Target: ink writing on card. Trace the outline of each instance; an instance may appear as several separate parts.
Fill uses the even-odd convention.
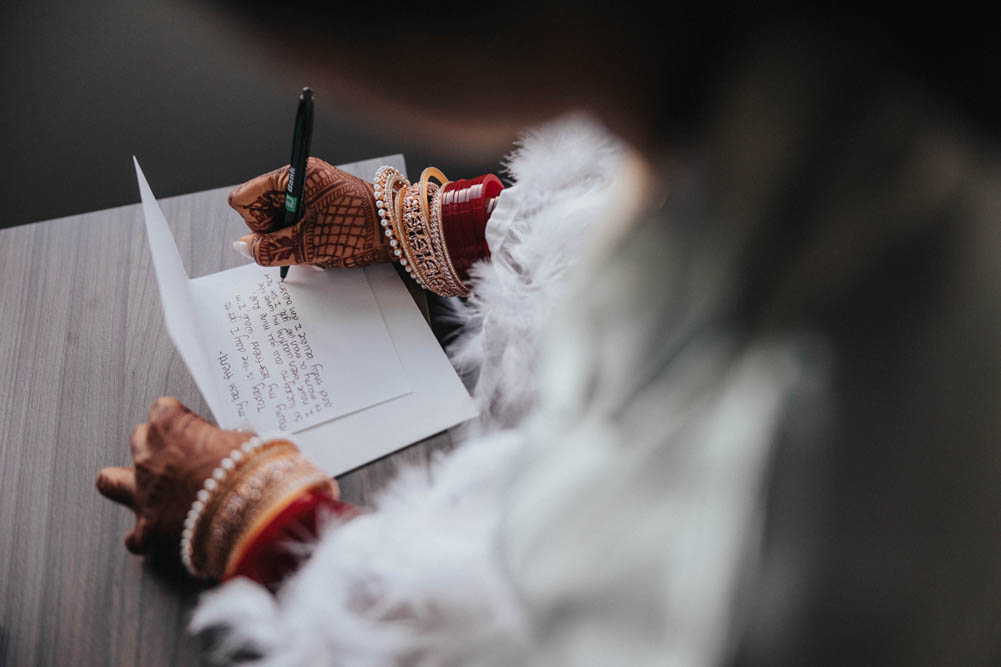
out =
[[[282,430],[295,430],[316,421],[333,408],[323,364],[314,353],[307,329],[300,317],[287,284],[274,279],[270,273],[262,273],[250,287],[244,285],[234,290],[223,303],[228,326],[228,338],[221,341],[216,357],[216,366],[239,418],[257,423],[265,423]]]
[[[386,264],[361,269],[317,271],[294,269],[283,286],[273,269],[251,263],[190,279],[169,226],[136,160],[135,164],[146,230],[167,331],[216,421],[224,429],[244,428],[261,433],[281,429],[299,435],[311,456],[319,457],[334,475],[475,415],[474,406],[394,270]],[[347,168],[354,175],[372,174],[380,163],[404,170],[402,155]],[[200,221],[207,227],[228,224],[234,235],[238,230],[227,209],[225,219]]]
[[[259,432],[279,430],[295,433],[407,393],[409,389],[379,310],[363,274],[356,272],[304,272],[283,283],[273,271],[250,264],[193,280],[191,293],[198,320],[199,341],[204,345],[202,361],[211,376],[213,410],[221,426],[250,428]]]

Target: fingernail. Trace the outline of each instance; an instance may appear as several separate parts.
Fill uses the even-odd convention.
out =
[[[323,267],[316,265],[312,265],[313,269],[317,271],[324,271],[324,267]]]
[[[252,255],[251,255],[249,243],[242,240],[238,240],[233,243],[233,249],[242,255],[249,259],[253,259]]]

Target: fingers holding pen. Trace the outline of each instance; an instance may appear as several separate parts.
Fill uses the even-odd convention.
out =
[[[229,193],[227,200],[229,204],[243,219],[248,228],[257,233],[271,232],[281,226],[284,218],[285,192],[288,182],[288,165],[258,176],[235,188]]]
[[[258,233],[245,235],[234,243],[234,249],[262,266],[276,267],[297,264],[304,261],[301,250],[301,222],[293,226],[269,233]]]
[[[380,224],[373,185],[316,158],[309,158],[300,201],[306,204],[305,210],[294,226],[284,227],[290,220],[286,215],[285,202],[289,171],[287,167],[259,176],[233,190],[229,196],[229,203],[240,215],[253,233],[245,235],[233,244],[236,251],[263,266],[276,267],[303,264],[326,267],[359,267],[374,263],[394,261],[394,251]]]
[[[289,166],[286,165],[265,174],[260,175],[234,188],[227,197],[228,203],[242,218],[250,230],[257,233],[266,233],[275,231],[285,225],[285,200],[289,177]],[[352,178],[342,171],[317,158],[310,157],[307,163],[306,178],[304,182],[303,195],[304,201],[308,201],[332,182]]]

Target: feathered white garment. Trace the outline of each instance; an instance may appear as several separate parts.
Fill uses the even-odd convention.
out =
[[[225,627],[222,653],[253,646],[265,665],[391,665],[714,664],[724,657],[741,566],[758,537],[760,483],[772,436],[789,388],[802,376],[794,347],[776,340],[741,346],[723,329],[707,329],[702,315],[710,310],[678,276],[678,266],[702,267],[698,248],[686,247],[660,218],[634,224],[613,253],[588,251],[615,221],[608,205],[620,195],[627,151],[590,120],[573,116],[526,135],[508,165],[515,184],[505,190],[487,229],[493,260],[474,267],[475,295],[462,312],[467,329],[451,352],[458,368],[479,372],[474,394],[484,413],[471,439],[435,466],[430,483],[423,472],[404,474],[384,493],[373,512],[342,526],[329,525],[307,563],[274,597],[248,581],[234,581],[203,597],[191,628]]]

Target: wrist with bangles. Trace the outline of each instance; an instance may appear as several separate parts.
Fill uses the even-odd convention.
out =
[[[445,297],[466,296],[471,292],[467,282],[469,269],[475,261],[490,257],[485,240],[485,226],[490,211],[503,186],[496,176],[489,174],[470,180],[450,182],[441,171],[433,167],[425,168],[418,183],[412,184],[395,168],[384,166],[377,170],[373,184],[379,218],[396,259],[420,286]]]
[[[350,507],[339,502],[336,482],[299,452],[298,448],[288,435],[271,438],[252,437],[224,457],[203,484],[191,506],[184,521],[180,546],[181,561],[191,575],[198,578],[224,580],[240,574],[256,573],[261,584],[274,563],[264,563],[261,559],[273,559],[277,551],[275,542],[285,533],[284,529],[296,524],[312,530],[315,537],[317,510],[322,507],[342,516],[350,513]]]

